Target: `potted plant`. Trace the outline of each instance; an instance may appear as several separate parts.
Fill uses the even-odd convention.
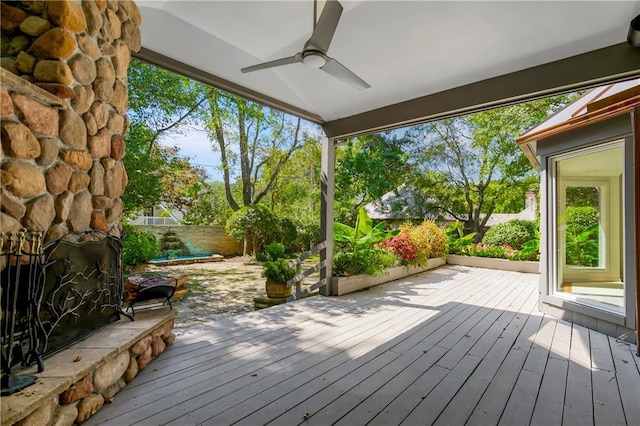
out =
[[[295,275],[295,269],[288,267],[289,260],[283,259],[278,259],[273,261],[268,261],[263,264],[264,270],[263,274],[266,279],[266,290],[268,298],[287,298],[291,293],[291,287],[287,287],[286,282],[293,278]]]

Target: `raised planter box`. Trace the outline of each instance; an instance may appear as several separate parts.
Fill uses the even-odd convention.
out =
[[[514,261],[506,259],[490,258],[456,255],[448,255],[447,260],[447,264],[493,269],[510,271],[528,273],[539,273],[539,262],[533,261]]]
[[[428,266],[425,267],[401,266],[388,269],[386,273],[376,276],[364,275],[360,275],[348,277],[332,277],[331,282],[332,290],[332,294],[339,296],[354,292],[388,282],[400,279],[444,265],[446,263],[444,259],[440,258],[429,259]]]

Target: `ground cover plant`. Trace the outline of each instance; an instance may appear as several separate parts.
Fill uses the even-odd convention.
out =
[[[455,254],[469,256],[506,259],[511,260],[524,260],[535,261],[539,260],[539,232],[534,222],[516,219],[505,223],[499,224],[491,228],[485,233],[482,242],[473,243],[474,233],[465,234],[460,221],[450,225],[444,230],[449,239],[447,248],[448,254]]]

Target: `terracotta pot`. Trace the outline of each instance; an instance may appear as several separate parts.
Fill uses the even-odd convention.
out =
[[[277,282],[267,278],[265,287],[268,298],[284,298],[288,297],[291,293],[292,289],[291,287],[287,287],[285,283]]]

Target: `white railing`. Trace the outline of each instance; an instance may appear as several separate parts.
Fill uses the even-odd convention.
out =
[[[310,250],[302,253],[298,258],[289,262],[287,266],[290,268],[296,266],[296,275],[286,283],[287,287],[295,287],[295,291],[288,297],[287,301],[297,300],[317,289],[326,285],[330,282],[330,277],[321,279],[315,283],[306,287],[305,289],[302,289],[302,280],[312,274],[325,268],[326,262],[327,261],[323,260],[302,272],[302,262],[311,256],[318,253],[322,250],[326,248],[326,242],[324,241],[319,244]]]
[[[135,225],[141,225],[162,226],[178,226],[180,225],[179,221],[172,217],[160,217],[142,216],[130,221],[130,224]]]

